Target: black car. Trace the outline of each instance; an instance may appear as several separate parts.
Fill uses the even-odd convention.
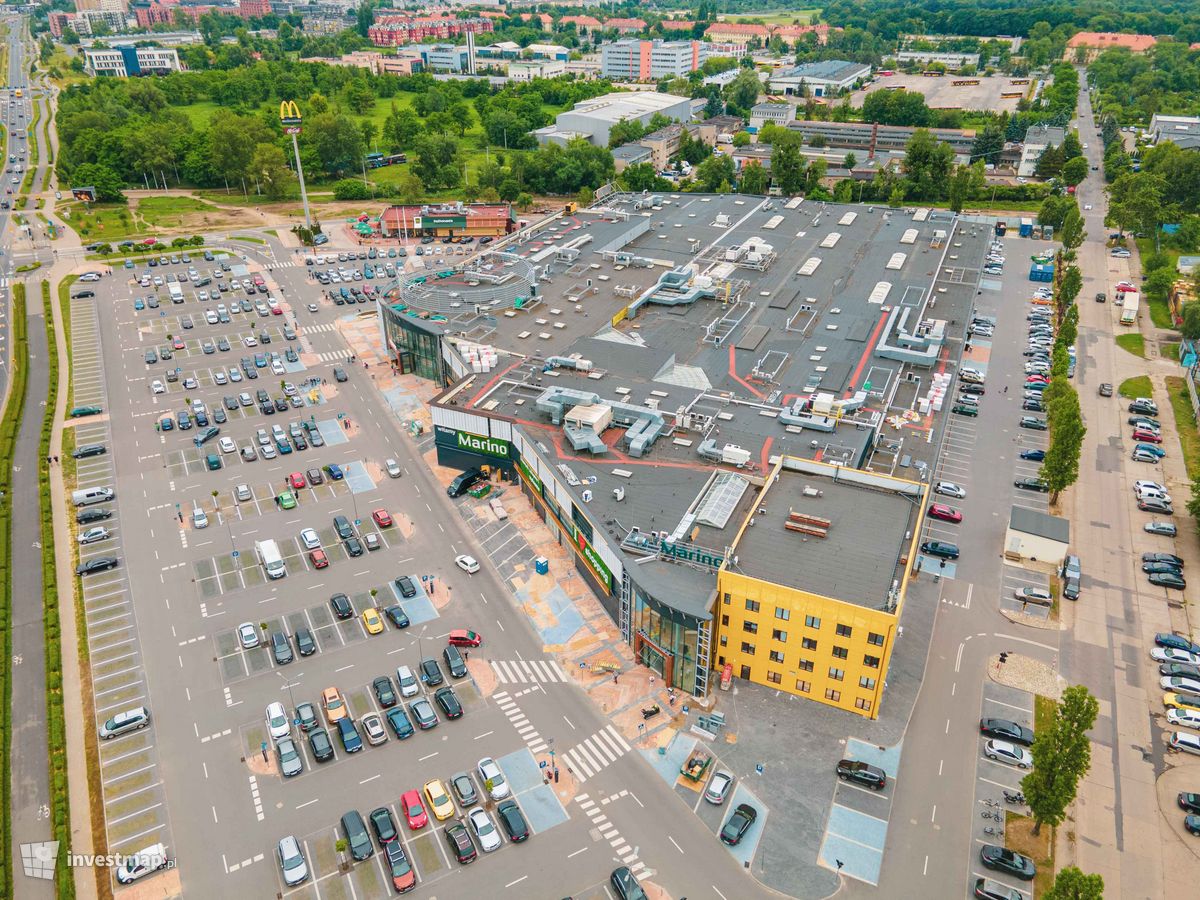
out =
[[[980,851],[981,862],[985,867],[1010,874],[1022,880],[1032,880],[1036,874],[1036,867],[1031,859],[1001,846],[989,844],[985,844]]]
[[[466,676],[467,672],[466,664],[462,654],[456,646],[452,645],[448,645],[443,651],[443,657],[452,678],[461,678]]]
[[[1134,400],[1128,405],[1128,412],[1154,416],[1158,415],[1158,409],[1157,404],[1144,400]]]
[[[477,856],[475,848],[465,827],[460,824],[447,825],[445,832],[445,838],[456,858],[460,864],[468,864],[474,861]]]
[[[436,686],[443,683],[443,675],[436,659],[432,658],[426,658],[421,660],[420,665],[421,676],[428,686]]]
[[[882,769],[864,762],[847,759],[843,759],[837,764],[836,771],[837,777],[844,781],[852,781],[874,790],[879,790],[886,786],[886,775]]]
[[[1142,563],[1164,563],[1181,570],[1184,568],[1184,560],[1176,555],[1167,553],[1142,553]]]
[[[737,806],[734,812],[719,832],[721,841],[731,846],[739,844],[749,829],[757,819],[757,812],[752,806],[743,803]]]
[[[111,509],[93,508],[82,511],[76,515],[76,520],[78,524],[87,524],[108,519],[112,517],[113,513]]]
[[[236,396],[227,395],[223,397],[223,403],[226,409],[233,411],[237,410],[239,406],[239,402]]]
[[[389,619],[396,628],[407,628],[410,624],[410,619],[404,611],[399,605],[393,605],[386,607],[383,611],[384,615]]]
[[[348,519],[345,516],[339,515],[334,517],[333,522],[335,530],[339,538],[344,540],[354,535],[353,529]]]
[[[331,605],[336,616],[340,619],[348,619],[354,616],[354,611],[351,603],[348,597],[343,593],[337,593],[331,596],[330,601]]]
[[[934,556],[949,559],[957,559],[960,555],[958,547],[954,544],[941,541],[931,541],[922,542],[920,548],[922,553],[930,556]]]
[[[1032,461],[1043,461],[1045,457],[1045,451],[1040,449],[1033,449],[1029,450],[1020,451],[1019,458]]]
[[[396,705],[397,701],[397,697],[393,685],[389,676],[384,675],[376,678],[372,683],[372,687],[380,706],[385,709]]]
[[[381,846],[395,840],[397,836],[395,823],[388,807],[379,807],[371,812],[368,817],[377,840]]]
[[[442,688],[435,692],[435,700],[448,719],[455,719],[460,718],[463,714],[463,707],[451,688],[447,686]]]
[[[1034,739],[1033,731],[1012,721],[1000,718],[981,718],[980,723],[980,731],[982,735],[1025,746],[1031,746]]]
[[[407,575],[403,575],[395,580],[395,585],[400,592],[402,597],[407,599],[416,596],[416,588],[411,578]]]
[[[272,632],[271,639],[272,652],[277,665],[285,665],[291,663],[294,658],[293,650],[288,635],[282,631]]]
[[[985,388],[981,385],[965,383],[959,386],[960,393],[972,395],[985,395]]]
[[[307,479],[310,485],[318,485],[324,483],[324,476],[319,468],[311,468],[306,471]]]
[[[1164,562],[1143,562],[1141,569],[1144,573],[1151,574],[1170,574],[1181,575],[1180,568],[1170,563]]]
[[[277,412],[286,412],[289,408],[288,402],[285,396],[274,399],[274,407]]]
[[[1200,814],[1200,793],[1182,792],[1178,794],[1178,804],[1185,812],[1193,814]]]
[[[512,842],[521,842],[529,838],[529,827],[521,811],[516,802],[510,799],[502,802],[496,807],[499,821]]]
[[[610,882],[619,900],[647,900],[647,895],[640,885],[636,877],[627,866],[621,866],[613,870],[610,876]]]
[[[336,381],[340,383],[348,381],[348,376],[344,369],[335,366],[333,372]]]
[[[1022,406],[1022,410],[1037,412],[1045,412],[1045,405],[1040,401],[1032,398],[1023,401]]]
[[[318,721],[316,709],[312,703],[306,702],[296,705],[296,718],[303,733],[308,733],[314,731],[318,726]]]
[[[1014,481],[1014,486],[1020,489],[1041,492],[1048,492],[1049,488],[1047,483],[1041,480],[1033,478],[1021,478]]]
[[[356,810],[352,810],[341,817],[341,826],[347,840],[352,858],[356,861],[362,861],[374,854],[374,847],[360,813]]]
[[[102,572],[117,567],[118,561],[117,557],[105,556],[93,558],[77,566],[75,571],[77,575],[87,575]]]
[[[451,787],[460,806],[465,809],[469,809],[477,803],[477,792],[469,774],[462,772],[451,777]]]
[[[333,746],[327,731],[323,729],[317,729],[308,734],[309,745],[315,760],[322,762],[326,761],[334,757],[334,751]]]
[[[360,540],[356,536],[352,536],[345,539],[343,543],[347,553],[351,557],[358,557],[363,555],[364,549]]]

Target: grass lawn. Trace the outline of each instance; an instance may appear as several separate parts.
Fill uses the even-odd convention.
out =
[[[1055,876],[1054,845],[1054,829],[1048,826],[1044,827],[1039,835],[1033,835],[1034,819],[1011,811],[1006,812],[1005,834],[1002,842],[1005,847],[1029,857],[1035,863],[1037,871],[1033,883],[1033,897],[1041,897],[1052,887]]]
[[[1118,391],[1120,396],[1132,399],[1139,397],[1148,397],[1152,396],[1152,384],[1149,376],[1137,376],[1132,378],[1127,379],[1120,384]]]
[[[1118,346],[1130,353],[1145,359],[1144,337],[1139,333],[1128,333],[1119,335],[1115,338]]]
[[[1057,704],[1052,698],[1041,695],[1035,695],[1035,719],[1033,728],[1035,733],[1048,731],[1052,726]]]
[[[1165,299],[1159,300],[1150,299],[1143,294],[1143,301],[1148,307],[1153,324],[1159,328],[1172,329],[1176,327],[1172,319],[1168,303]],[[1136,243],[1139,250],[1139,258],[1143,259],[1154,253],[1154,247],[1153,240],[1149,238],[1137,238]],[[1174,269],[1179,255],[1178,251],[1163,246],[1162,252],[1171,259],[1171,268]],[[1146,274],[1144,268],[1142,274]]]
[[[808,8],[785,13],[748,13],[736,15],[724,15],[724,20],[731,22],[742,22],[752,20],[759,20],[768,24],[809,24],[821,12],[821,8]]]
[[[230,239],[244,242],[264,245],[267,243],[265,240],[254,236],[242,235],[233,235]]]
[[[206,202],[190,197],[168,195],[168,196],[142,198],[137,205],[137,214],[148,226],[167,229],[177,228],[182,225],[185,215],[195,213],[218,212],[217,208]]]
[[[139,234],[138,227],[130,210],[125,204],[92,204],[74,203],[65,208],[61,214],[68,225],[75,230],[87,242],[98,240],[117,241]]]
[[[1189,478],[1195,480],[1200,478],[1200,435],[1193,412],[1185,378],[1178,376],[1168,376],[1165,380],[1169,395],[1169,399],[1176,419],[1176,427]]]
[[[1178,362],[1180,350],[1180,343],[1169,343],[1161,346],[1161,355],[1165,358]]]
[[[200,101],[190,104],[170,107],[185,114],[197,130],[206,128],[213,114],[222,107],[215,102],[209,101]]]

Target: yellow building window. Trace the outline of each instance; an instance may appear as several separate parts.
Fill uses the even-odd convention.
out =
[[[884,642],[884,636],[880,634],[869,632],[868,635],[868,643],[877,646],[883,646]]]
[[[812,660],[802,659],[799,662],[799,669],[803,671],[810,672],[814,671],[814,663]]]
[[[836,627],[836,633],[838,636],[851,637],[852,633],[852,627],[847,625],[839,624]]]
[[[855,702],[856,708],[869,712],[872,707],[872,702],[864,698],[857,698]]]
[[[808,638],[802,638],[802,647],[807,650],[816,650],[818,645],[816,641],[812,639]]]
[[[769,654],[770,661],[778,663],[784,663],[784,656],[783,652],[779,651],[771,651]]]
[[[825,699],[836,702],[840,701],[840,691],[831,688],[825,690]]]
[[[844,680],[845,671],[831,666],[828,671],[828,675],[831,680],[838,681]]]
[[[767,682],[774,684],[780,684],[782,678],[781,673],[778,672],[768,671],[767,676]]]
[[[803,693],[809,693],[811,690],[811,682],[798,679],[796,681],[796,690]]]
[[[777,641],[785,644],[787,640],[787,632],[779,629],[773,629],[772,634],[772,640]]]
[[[871,668],[879,668],[880,664],[880,659],[874,656],[866,655],[864,658],[864,665]]]

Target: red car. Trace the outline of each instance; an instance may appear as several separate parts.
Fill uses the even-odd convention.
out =
[[[309,557],[315,569],[322,569],[328,567],[329,563],[328,559],[324,551],[318,548],[311,551]]]
[[[393,522],[392,518],[387,510],[381,508],[373,511],[372,516],[377,526],[382,528],[392,526]]]
[[[283,311],[280,306],[275,306],[271,308],[271,313],[274,315],[282,315]]]
[[[482,642],[482,636],[474,631],[463,629],[453,629],[448,636],[448,643],[454,646],[479,647]]]
[[[1162,443],[1161,435],[1154,432],[1141,429],[1135,429],[1132,436],[1134,440],[1158,444]]]
[[[299,472],[295,472],[288,476],[287,482],[292,489],[302,489],[306,487],[306,483],[304,475]]]
[[[411,790],[404,793],[400,800],[410,830],[418,830],[428,824],[428,817],[419,794],[418,790]]]
[[[1119,292],[1132,292],[1138,290],[1135,286],[1126,281],[1121,281],[1115,285],[1115,290]]]
[[[1040,383],[1044,384],[1048,384],[1050,379],[1043,375],[1038,375],[1031,375],[1026,378],[1026,384]]]
[[[180,338],[177,337],[173,339],[173,348],[176,350],[181,350],[185,349],[185,342]]]
[[[962,515],[960,511],[952,507],[943,504],[935,503],[930,505],[928,512],[929,517],[954,523],[958,523],[962,521]]]

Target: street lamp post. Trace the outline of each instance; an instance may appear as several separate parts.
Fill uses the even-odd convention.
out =
[[[289,699],[291,706],[292,714],[295,715],[296,706],[291,682],[286,678],[282,672],[276,671],[276,674],[284,683],[289,695]]]
[[[305,217],[305,226],[310,232],[312,228],[312,222],[298,145],[298,135],[301,131],[302,119],[298,105],[292,100],[281,101],[280,108],[280,119],[286,133],[291,135],[293,146],[297,174],[300,187]]]

